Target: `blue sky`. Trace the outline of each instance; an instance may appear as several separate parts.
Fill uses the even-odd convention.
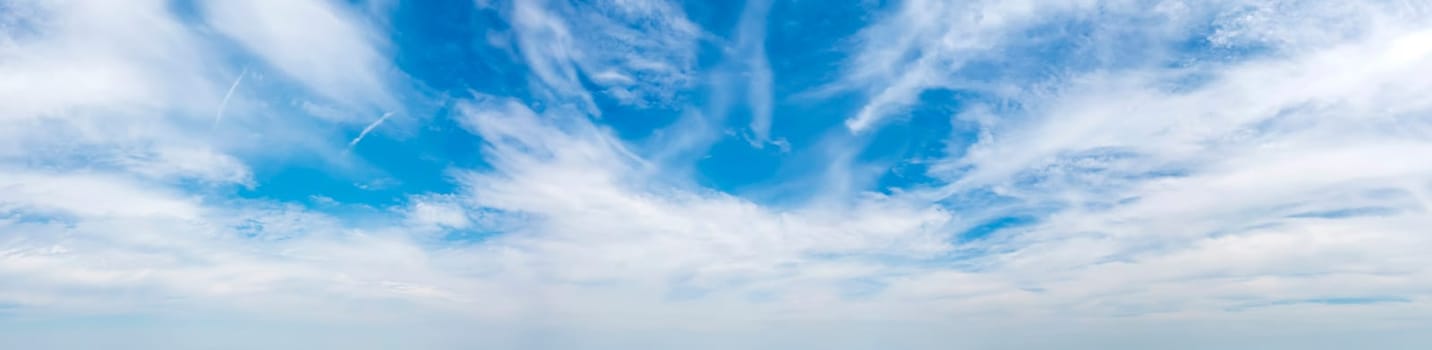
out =
[[[1174,0],[838,1],[486,0],[0,1],[0,348],[251,348],[612,349],[643,348],[1178,349],[1407,349],[1432,342],[1432,235],[1432,18],[1428,1]]]

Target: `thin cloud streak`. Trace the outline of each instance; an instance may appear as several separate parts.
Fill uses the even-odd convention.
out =
[[[228,89],[221,101],[216,112],[212,123],[215,128],[222,119],[230,99],[231,99],[247,72],[247,66],[240,71],[240,72]]]
[[[348,147],[350,150],[360,142],[371,132],[386,121],[390,117],[394,114],[391,112],[386,112],[376,120],[370,123],[354,138],[348,143]]]

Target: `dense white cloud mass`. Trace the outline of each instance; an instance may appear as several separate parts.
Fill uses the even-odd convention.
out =
[[[750,104],[747,142],[772,140],[772,79],[765,43],[767,3],[747,4],[727,41],[696,24],[679,3],[660,1],[478,1],[475,10],[494,8],[509,24],[516,58],[528,72],[531,100],[484,91],[418,98],[388,36],[393,3],[322,1],[10,1],[0,6],[0,348],[501,348],[522,349],[726,348],[945,349],[1415,349],[1432,340],[1432,173],[1432,4],[1424,1],[906,1],[890,4],[850,39],[842,70],[810,96],[854,92],[862,101],[843,121],[840,133],[862,135],[896,122],[929,91],[964,91],[989,98],[964,105],[948,121],[978,129],[970,135],[950,135],[946,151],[928,162],[930,182],[891,190],[830,186],[814,201],[775,205],[705,186],[658,158],[690,134],[648,152],[603,122],[600,94],[627,108],[680,106],[682,93],[701,85],[700,42],[721,41],[713,95]],[[307,204],[238,194],[262,184],[254,168],[292,166],[363,168],[351,148],[421,104],[447,98],[449,118],[471,139],[464,150],[484,163],[445,169],[451,191],[405,193],[400,203]],[[1081,32],[1065,53],[1032,49],[1050,31]],[[1013,217],[1031,218],[995,234],[975,234],[983,224]],[[835,176],[864,170],[844,159],[824,159]]]

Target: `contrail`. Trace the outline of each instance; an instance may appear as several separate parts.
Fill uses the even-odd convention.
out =
[[[384,122],[388,118],[392,115],[392,112],[386,112],[381,117],[364,128],[357,137],[350,141],[348,148],[351,149],[357,144],[368,134],[374,129]]]
[[[213,122],[213,126],[216,126],[222,118],[227,105],[229,101],[246,74],[247,68],[245,67],[231,85],[220,104]]]

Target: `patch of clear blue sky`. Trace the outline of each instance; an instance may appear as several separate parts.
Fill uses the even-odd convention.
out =
[[[418,122],[400,126],[401,122],[391,121],[366,137],[346,154],[359,165],[339,168],[330,162],[305,160],[255,168],[257,188],[241,193],[245,196],[303,202],[319,195],[343,203],[383,206],[396,204],[413,194],[449,192],[456,188],[446,172],[454,168],[470,169],[484,166],[479,151],[481,140],[464,131],[454,117],[453,100],[469,96],[474,91],[527,99],[526,70],[514,61],[516,52],[491,47],[486,40],[488,33],[507,30],[506,24],[495,11],[477,8],[472,1],[401,2],[391,17],[390,39],[394,45],[393,59],[398,69],[415,80],[416,95],[405,98],[408,109],[397,118]],[[342,142],[357,135],[364,125],[356,125],[340,132],[331,142]]]
[[[729,114],[712,116],[731,134],[716,142],[697,165],[699,182],[716,189],[761,197],[771,188],[789,186],[792,179],[806,179],[817,177],[827,170],[818,163],[828,161],[822,144],[843,134],[843,119],[860,107],[861,97],[852,95],[821,99],[804,99],[799,96],[834,82],[843,68],[846,52],[852,47],[851,36],[868,23],[868,7],[855,2],[777,1],[772,4],[765,22],[765,53],[773,78],[771,139],[789,143],[789,151],[771,146],[754,148],[741,131],[751,121],[750,105],[738,103],[725,109]],[[691,19],[727,42],[733,42],[743,5],[737,2],[717,2],[687,1],[686,9]],[[719,53],[703,54],[703,68],[714,70],[721,68],[720,60],[741,58],[726,57]],[[704,87],[707,96],[697,96],[698,101],[704,102],[722,86],[710,86],[709,80]],[[728,95],[741,96],[745,90],[727,91]],[[722,74],[715,70],[705,74]]]
[[[835,2],[802,0],[773,2],[765,22],[764,48],[773,78],[771,139],[787,143],[789,148],[753,145],[750,139],[751,106],[742,98],[726,98],[731,105],[715,108],[716,95],[745,96],[744,86],[723,84],[733,46],[745,3],[732,1],[680,1],[684,13],[707,34],[699,41],[693,84],[675,92],[671,101],[641,106],[622,104],[598,92],[592,94],[603,115],[591,118],[640,150],[689,115],[700,115],[715,137],[689,159],[695,183],[766,204],[788,203],[819,192],[828,173],[850,169],[831,169],[832,151],[854,151],[850,166],[874,171],[853,173],[855,190],[889,192],[934,184],[955,174],[936,179],[926,172],[930,160],[958,155],[977,140],[978,125],[953,118],[972,104],[984,105],[1017,122],[1023,107],[1007,96],[994,96],[954,87],[921,92],[917,102],[865,133],[851,134],[842,123],[861,108],[867,97],[860,91],[838,91],[828,94],[809,94],[839,80],[851,52],[857,49],[856,33],[893,6],[887,2]],[[500,5],[484,8],[469,0],[398,2],[386,21],[395,67],[414,81],[403,118],[413,123],[381,126],[348,153],[357,166],[338,167],[329,162],[298,159],[254,166],[257,188],[241,191],[242,196],[311,204],[317,195],[342,203],[382,207],[398,204],[413,194],[452,192],[456,187],[447,174],[454,169],[482,169],[481,140],[460,128],[452,104],[474,92],[515,98],[537,105],[532,79],[515,42],[494,46],[492,38],[512,35]],[[1053,19],[1028,28],[997,55],[969,57],[968,64],[950,72],[965,81],[1026,85],[1041,84],[1084,72],[1154,65],[1192,65],[1198,62],[1238,60],[1258,55],[1257,48],[1219,48],[1203,39],[1213,28],[1187,33],[1188,39],[1158,48],[1148,47],[1163,40],[1132,30],[1148,23],[1106,23],[1107,19],[1071,17]],[[1011,205],[1012,215],[991,219],[966,233],[952,232],[952,240],[979,239],[1011,227],[1037,222],[1038,213],[1050,211],[1043,203],[1023,204],[974,192],[959,194],[942,202],[952,210],[991,205]],[[360,131],[362,124],[331,131],[331,142],[345,142]],[[1154,21],[1153,17],[1130,16],[1116,20],[1129,22]],[[184,1],[177,1],[175,12],[193,11]],[[1196,75],[1182,83],[1198,83]]]
[[[1014,228],[1031,225],[1037,222],[1037,218],[1030,216],[1003,216],[987,220],[963,232],[957,236],[957,241],[964,242],[979,240],[987,237],[1001,230]]]
[[[861,97],[851,94],[816,100],[795,97],[837,80],[847,52],[854,47],[850,37],[866,24],[882,4],[799,1],[774,3],[766,22],[765,50],[774,76],[771,138],[789,143],[789,151],[773,146],[755,147],[749,141],[750,106],[738,98],[719,115],[712,115],[712,95],[733,87],[713,84],[732,58],[724,48],[732,45],[744,3],[691,1],[682,3],[686,16],[711,36],[701,41],[693,84],[675,94],[672,103],[643,106],[624,105],[600,93],[592,94],[604,115],[592,119],[636,146],[691,112],[702,113],[718,134],[694,161],[696,183],[726,192],[749,195],[759,201],[781,201],[781,195],[763,196],[752,193],[822,176],[829,156],[826,146],[841,139],[868,144],[859,161],[899,167],[911,150],[921,150],[947,136],[948,120],[942,116],[910,118],[890,129],[861,137],[843,135],[843,120],[861,105]],[[240,193],[245,196],[303,202],[320,195],[340,202],[381,206],[399,203],[410,194],[447,191],[454,188],[445,171],[454,168],[482,168],[479,139],[458,127],[450,104],[475,92],[516,98],[537,105],[518,46],[493,46],[490,37],[508,35],[512,29],[498,8],[479,8],[473,1],[400,2],[388,22],[396,67],[418,82],[414,87],[423,98],[408,98],[426,106],[401,117],[417,120],[423,125],[392,133],[385,124],[350,151],[358,166],[338,168],[325,162],[302,159],[253,167],[258,187]],[[900,179],[922,171],[905,171],[881,180],[883,187],[900,187]],[[334,143],[356,135],[362,124],[334,132]],[[725,91],[729,95],[742,96],[745,91]],[[187,11],[181,3],[175,11]]]

